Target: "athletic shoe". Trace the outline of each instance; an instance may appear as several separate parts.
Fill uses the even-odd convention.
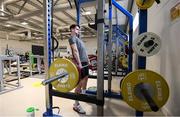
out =
[[[80,104],[76,106],[74,104],[73,110],[80,114],[86,114],[86,113],[83,108],[82,108]]]

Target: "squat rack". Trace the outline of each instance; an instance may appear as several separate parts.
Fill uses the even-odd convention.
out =
[[[80,94],[78,95],[70,92],[66,93],[59,92],[53,89],[51,84],[46,85],[45,89],[46,101],[46,112],[42,114],[44,115],[42,116],[52,116],[54,115],[52,110],[53,108],[53,96],[61,97],[70,99],[83,101],[86,102],[93,103],[97,105],[97,115],[99,116],[103,116],[104,96],[104,65],[102,60],[104,60],[104,52],[103,54],[104,48],[104,11],[105,1],[103,0],[97,0],[98,10],[98,12],[97,19],[102,22],[97,23],[98,27],[97,29],[98,41],[97,45],[98,49],[98,64],[97,71],[98,69],[97,82],[97,94],[95,95],[82,95]],[[53,21],[52,22],[53,10],[53,0],[44,0],[43,4],[44,12],[44,27],[45,25],[44,31],[45,45],[44,49],[45,57],[45,72],[46,74],[45,79],[49,79],[49,68],[51,64],[52,60],[51,42]],[[78,2],[78,7],[77,12],[81,12],[80,11],[80,0]],[[79,18],[80,16],[77,16],[78,23],[79,23]],[[77,13],[77,15],[80,14],[78,13]]]
[[[59,92],[53,89],[51,84],[46,85],[46,93],[45,91],[46,97],[46,112],[42,115],[45,116],[51,116],[53,115],[52,108],[53,102],[52,100],[53,96],[56,96],[70,99],[93,103],[97,105],[97,115],[99,116],[103,116],[104,94],[104,46],[104,32],[105,28],[104,19],[104,11],[105,1],[103,0],[97,0],[97,8],[98,6],[97,15],[97,40],[98,38],[97,47],[97,52],[98,50],[97,57],[98,66],[97,69],[97,94],[93,96],[94,95],[79,95],[69,92],[70,93],[65,93]],[[53,0],[45,0],[43,6],[44,4],[44,22],[45,27],[44,31],[45,45],[44,49],[45,53],[48,56],[45,56],[45,65],[46,79],[50,79],[49,78],[48,70],[51,64],[52,58],[51,46],[52,28],[53,23],[52,19],[53,9]],[[115,6],[120,10],[126,15],[129,17],[130,21],[130,26],[129,33],[131,33],[129,39],[130,40],[129,45],[130,49],[132,45],[132,16],[125,10],[113,0],[112,0],[112,4]],[[80,21],[80,4],[84,2],[88,2],[85,0],[81,0],[83,1],[78,0],[77,17],[77,22],[79,25]],[[128,65],[129,67],[128,72],[132,71],[132,54],[130,54],[128,58],[129,58],[129,62]]]
[[[129,41],[128,46],[130,50],[132,47],[133,31],[133,17],[130,12],[129,12],[126,10],[114,0],[109,0],[109,34],[108,49],[108,54],[109,58],[108,63],[108,91],[111,91],[111,87],[112,73],[112,51],[111,53],[112,47],[112,27],[113,29],[112,24],[112,5],[113,5],[120,11],[125,15],[128,17],[129,21]],[[132,52],[130,51],[128,55],[129,55],[128,58],[128,73],[132,71]]]

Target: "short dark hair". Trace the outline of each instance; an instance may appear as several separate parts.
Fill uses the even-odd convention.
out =
[[[72,24],[70,27],[70,30],[75,28],[76,26],[80,28],[80,26],[76,24]]]

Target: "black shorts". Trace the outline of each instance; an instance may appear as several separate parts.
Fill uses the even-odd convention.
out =
[[[82,66],[86,66],[82,68],[81,71],[81,77],[80,78],[82,79],[87,76],[89,75],[89,71],[88,62],[81,62]]]

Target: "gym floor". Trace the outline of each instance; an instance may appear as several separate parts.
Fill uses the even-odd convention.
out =
[[[19,116],[17,117],[23,116],[27,116],[27,114],[26,109],[30,107],[34,107],[38,109],[39,110],[35,112],[35,116],[37,117],[41,117],[43,112],[44,113],[46,109],[45,102],[45,87],[36,85],[35,84],[42,81],[44,77],[43,75],[35,75],[35,76],[27,78],[21,80],[22,88],[9,92],[0,95],[0,117],[9,116]],[[106,98],[105,100],[104,113],[105,116],[135,116],[135,112],[133,108],[129,107],[126,103],[121,100],[111,99]],[[57,106],[61,108],[59,114],[65,117],[69,116],[78,117],[80,117],[84,115],[77,114],[74,110],[73,112],[72,106],[75,100],[71,100],[57,97],[53,97],[53,106]],[[88,103],[82,102],[80,102],[82,106],[86,111],[86,115],[91,116],[96,116],[96,105]],[[147,112],[143,114],[146,116],[163,116],[163,113],[160,111],[156,112]],[[115,79],[112,82],[113,86],[112,87],[113,90],[118,91],[118,86],[117,82],[121,80],[117,78],[113,78]],[[91,86],[96,86],[96,80],[90,79],[88,82],[88,87]],[[54,113],[57,114],[59,110],[55,109],[54,108]],[[106,81],[105,83],[105,89],[107,88],[106,84],[108,83]]]

